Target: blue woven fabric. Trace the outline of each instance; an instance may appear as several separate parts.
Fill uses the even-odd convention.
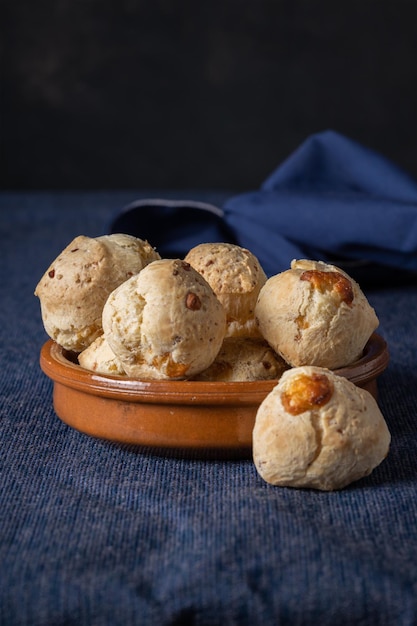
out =
[[[219,209],[197,203],[176,202],[140,200],[129,205],[115,216],[111,227],[113,232],[127,232],[150,239],[164,256],[183,256],[192,247],[204,241],[228,241],[248,248],[256,255],[268,276],[287,269],[292,259],[309,258],[332,262],[345,269],[355,278],[366,284],[398,282],[398,269],[410,279],[417,281],[417,182],[379,154],[333,131],[325,131],[309,138],[268,176],[259,189],[228,197]],[[161,223],[168,224],[168,230],[161,229]]]
[[[375,278],[375,266],[379,266],[417,272],[417,183],[380,155],[333,131],[327,131],[310,137],[266,179],[259,190],[233,197],[225,203],[225,219],[231,228],[238,233],[238,242],[250,249],[259,249],[259,258],[269,275],[284,270],[292,258],[310,258],[336,262],[340,265],[347,261],[353,268],[359,261],[368,269],[371,279]]]
[[[185,459],[93,439],[64,425],[52,410],[52,385],[39,368],[39,351],[46,338],[33,288],[48,265],[71,239],[78,234],[96,236],[105,233],[115,212],[135,199],[152,197],[150,192],[87,194],[0,194],[0,346],[1,371],[0,418],[0,625],[27,626],[232,625],[410,626],[417,623],[417,285],[386,286],[366,291],[381,320],[380,332],[388,342],[392,361],[379,381],[380,403],[393,437],[389,456],[370,476],[340,492],[330,493],[272,487],[261,480],[250,460],[237,461]],[[221,206],[230,195],[190,192],[168,196],[193,199]]]

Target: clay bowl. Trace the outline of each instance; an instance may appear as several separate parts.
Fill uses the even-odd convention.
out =
[[[86,434],[115,442],[149,447],[153,451],[196,456],[247,457],[251,455],[252,431],[258,406],[275,385],[277,380],[246,382],[142,381],[137,379],[96,374],[77,365],[76,356],[67,352],[50,339],[43,346],[40,357],[41,369],[54,381],[53,400],[55,412],[64,423]],[[387,367],[389,359],[386,341],[375,332],[370,339],[361,358],[350,366],[335,371],[360,387],[365,388],[376,398],[377,394],[377,378]]]

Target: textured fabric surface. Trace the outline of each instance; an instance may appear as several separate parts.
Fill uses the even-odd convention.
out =
[[[0,625],[7,625],[222,625],[384,625],[411,626],[417,619],[417,285],[381,287],[366,291],[381,320],[380,330],[390,348],[391,362],[379,382],[379,402],[393,435],[389,457],[370,476],[340,492],[328,493],[271,487],[262,481],[250,460],[237,461],[170,458],[157,452],[96,440],[63,425],[52,409],[52,384],[39,369],[39,351],[46,338],[34,289],[46,267],[76,234],[103,235],[115,211],[137,198],[152,197],[150,192],[82,194],[0,194],[1,261],[0,266],[0,355],[2,372],[0,402]],[[226,198],[220,194],[190,192],[176,195],[220,205]]]
[[[198,235],[204,231],[206,241],[228,241],[249,248],[258,258],[268,276],[287,269],[293,258],[312,258],[335,263],[350,272],[356,279],[369,284],[386,284],[389,278],[395,285],[399,269],[413,277],[417,277],[417,182],[384,157],[331,130],[307,137],[304,143],[269,175],[259,189],[227,198],[221,208],[221,217],[201,206],[169,205],[162,201],[158,204],[140,201],[127,207],[114,221],[112,230],[139,234],[146,231],[161,253],[171,253],[172,249],[186,251],[199,242]],[[175,236],[170,240],[159,227],[161,219],[173,225]]]

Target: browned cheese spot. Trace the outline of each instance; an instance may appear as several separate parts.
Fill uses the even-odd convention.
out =
[[[305,329],[309,327],[309,323],[305,315],[299,314],[301,315],[298,315],[295,321],[299,329]]]
[[[325,405],[331,399],[333,392],[333,385],[326,375],[315,373],[311,375],[301,374],[293,379],[289,384],[286,390],[281,393],[281,401],[284,408],[287,412],[293,415],[297,415],[306,411],[316,409]]]
[[[323,293],[327,292],[331,292],[335,293],[341,302],[345,302],[349,306],[353,303],[354,295],[351,282],[344,276],[338,272],[331,271],[329,272],[318,270],[306,270],[300,275],[300,280],[309,281],[313,287]]]
[[[170,353],[167,353],[159,357],[154,358],[152,365],[158,369],[162,369],[165,364],[165,369],[166,373],[169,378],[182,378],[186,376],[186,373],[189,368],[189,364],[180,363],[173,360]]]

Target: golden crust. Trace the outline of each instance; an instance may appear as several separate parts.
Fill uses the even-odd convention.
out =
[[[81,235],[72,240],[48,268],[36,287],[35,294],[40,300],[42,317],[45,329],[49,336],[65,348],[77,352],[84,350],[102,333],[101,317],[104,304],[108,296],[119,284],[140,271],[148,262],[159,258],[159,254],[146,242],[129,235],[116,234],[93,238]]]
[[[302,365],[315,365],[334,369],[348,365],[360,357],[369,338],[378,325],[378,318],[357,283],[340,269],[325,263],[302,260],[292,262],[290,269],[270,278],[261,289],[255,309],[255,317],[261,333],[275,351],[294,367]]]
[[[330,490],[339,489],[371,473],[387,456],[391,438],[388,428],[375,400],[368,392],[357,387],[345,378],[337,376],[328,369],[306,366],[286,370],[277,385],[260,406],[257,413],[253,434],[253,456],[255,465],[263,480],[275,485]],[[288,396],[295,395],[294,404],[299,403],[299,388],[297,382],[304,377],[314,379],[315,376],[327,378],[330,392],[320,403],[307,406],[300,412],[288,411]]]
[[[254,311],[256,302],[260,289],[266,281],[266,276],[257,258],[248,250],[236,245],[225,243],[204,243],[193,248],[189,251],[184,260],[191,264],[208,282],[222,304],[226,312],[228,325],[227,336],[259,336],[259,332],[254,321]]]
[[[209,285],[200,274],[184,261],[164,259],[152,262],[137,275],[126,281],[111,293],[104,306],[102,319],[104,334],[111,348],[121,361],[128,376],[155,379],[181,379],[194,376],[209,366],[215,358],[222,344],[225,335],[226,319],[224,309]]]
[[[114,354],[104,336],[103,334],[96,339],[83,351],[78,356],[78,363],[84,368],[98,373],[112,375],[120,375],[122,376],[126,374],[122,365],[118,357]]]
[[[209,368],[200,373],[194,380],[205,381],[251,381],[271,379],[278,379],[288,366],[270,347],[266,341],[262,339],[247,337],[226,337],[216,358]]]

